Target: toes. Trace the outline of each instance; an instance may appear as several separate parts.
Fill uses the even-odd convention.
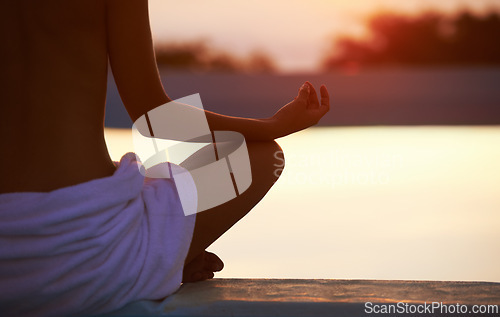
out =
[[[209,271],[207,272],[205,272],[204,277],[205,280],[212,279],[214,278],[214,273]]]
[[[222,270],[224,266],[224,264],[222,260],[216,255],[212,253],[208,252],[205,252],[205,259],[207,264],[206,267],[214,272],[217,272]]]
[[[192,283],[197,282],[202,280],[203,276],[204,275],[200,272],[198,272],[188,275],[184,275],[182,281],[182,283]]]
[[[194,274],[193,277],[194,282],[202,281],[215,278],[214,277],[214,273],[210,271],[201,271]]]
[[[210,265],[210,270],[213,272],[219,272],[223,269],[223,265],[217,264],[216,265],[215,263]]]
[[[191,283],[198,282],[214,278],[214,273],[210,271],[200,271],[195,273],[194,273],[188,278],[186,278],[182,281],[185,283]]]
[[[202,281],[214,278],[214,272],[222,271],[224,264],[220,258],[216,255],[212,253],[205,251],[195,258],[189,264],[184,267],[183,282],[188,283]]]

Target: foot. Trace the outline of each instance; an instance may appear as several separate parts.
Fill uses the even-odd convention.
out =
[[[201,254],[196,257],[189,263],[184,266],[183,277],[182,283],[189,283],[207,280],[208,279],[212,279],[214,276],[214,272],[218,272],[223,269],[224,265],[221,259],[216,255],[207,251],[203,251]]]

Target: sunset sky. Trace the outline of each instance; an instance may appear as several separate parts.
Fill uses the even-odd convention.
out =
[[[211,45],[239,56],[245,56],[254,51],[264,52],[273,58],[282,70],[288,72],[313,71],[321,58],[330,47],[334,36],[341,34],[353,34],[361,37],[366,32],[363,22],[365,17],[377,11],[418,12],[431,9],[454,13],[464,8],[469,8],[482,13],[491,8],[500,10],[500,0],[337,0],[312,0],[308,1],[290,0],[262,0],[246,1],[224,0],[189,0],[181,1],[159,0],[149,0],[151,24],[155,41],[190,41],[203,39],[208,41]]]

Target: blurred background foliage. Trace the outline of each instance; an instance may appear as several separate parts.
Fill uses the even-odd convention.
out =
[[[200,40],[196,41],[180,43],[176,42],[165,42],[155,45],[155,51],[157,62],[159,65],[168,67],[174,69],[201,71],[226,72],[271,73],[276,71],[276,67],[274,62],[271,57],[260,51],[255,51],[245,58],[239,57],[226,51],[214,49],[207,41]]]
[[[328,71],[337,69],[356,68],[367,66],[482,66],[500,65],[500,13],[493,11],[481,15],[467,11],[456,14],[449,14],[437,12],[426,12],[413,15],[391,12],[380,12],[367,19],[368,36],[361,38],[345,35],[333,39],[330,50],[326,51],[319,69]],[[247,57],[239,57],[230,52],[212,47],[208,41],[197,40],[188,42],[161,42],[155,46],[156,56],[158,64],[173,69],[210,72],[251,73],[273,73],[279,70],[271,56],[261,51],[255,51]]]
[[[358,39],[347,36],[342,36],[335,40],[323,63],[323,69],[330,70],[341,67],[380,66],[473,66],[500,65],[500,16],[498,12],[490,12],[485,15],[474,14],[468,11],[464,11],[458,14],[451,15],[435,12],[428,12],[417,15],[408,15],[388,12],[377,14],[368,19],[368,25],[369,35],[365,38]]]

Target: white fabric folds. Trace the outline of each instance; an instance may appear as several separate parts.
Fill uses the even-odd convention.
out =
[[[144,178],[139,171],[135,154],[129,153],[123,156],[114,175],[46,193],[33,192],[0,194],[0,311],[7,316],[50,316],[87,315],[112,311],[132,301],[147,299],[161,299],[175,292],[180,286],[184,261],[192,238],[195,216],[184,215],[175,184],[172,179],[154,179]]]

